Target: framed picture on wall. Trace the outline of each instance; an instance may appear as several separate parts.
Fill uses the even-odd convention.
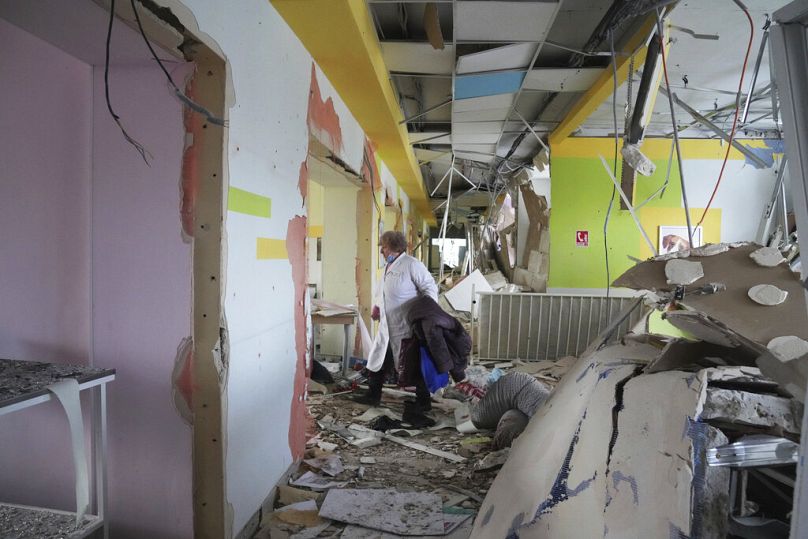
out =
[[[688,233],[687,226],[675,226],[661,225],[659,228],[659,237],[658,250],[660,255],[702,246],[703,244],[703,227],[699,226],[693,229],[692,233],[694,245],[691,246],[688,239]]]

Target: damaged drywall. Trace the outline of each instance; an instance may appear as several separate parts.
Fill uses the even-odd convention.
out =
[[[311,85],[309,95],[307,122],[310,132],[314,136],[336,154],[340,154],[343,148],[343,137],[339,117],[335,109],[333,100],[330,96],[324,100],[317,79],[315,66],[312,61],[311,70]]]
[[[193,342],[191,337],[186,337],[180,343],[177,348],[177,353],[174,363],[174,370],[172,374],[172,379],[173,397],[174,405],[178,413],[189,425],[193,425],[193,406],[192,402],[194,389],[193,374]]]

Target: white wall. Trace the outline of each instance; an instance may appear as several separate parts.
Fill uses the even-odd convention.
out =
[[[0,357],[70,363],[89,363],[117,370],[117,377],[108,390],[108,513],[112,538],[184,538],[192,536],[191,431],[172,405],[172,373],[179,343],[190,335],[191,280],[190,247],[181,238],[179,186],[184,138],[181,105],[168,90],[162,72],[149,61],[110,69],[110,96],[130,134],[142,142],[153,156],[148,167],[112,122],[104,101],[103,70],[79,60],[0,19],[0,69],[5,75],[0,91],[4,104],[0,109],[0,216]],[[53,403],[0,418],[0,500],[75,510],[73,470],[67,424],[58,404]],[[118,47],[135,33],[122,24],[115,24]],[[90,10],[104,11],[92,3]],[[175,71],[177,81],[185,76]]]
[[[225,2],[213,0],[167,0],[163,3],[172,9],[188,27],[227,58],[230,82],[229,97],[227,159],[229,185],[272,199],[272,215],[268,218],[227,211],[225,226],[226,239],[224,308],[230,341],[225,399],[226,461],[226,500],[232,510],[232,530],[238,533],[293,461],[290,442],[302,425],[290,425],[295,387],[295,374],[299,364],[295,346],[294,293],[292,268],[288,259],[256,259],[257,238],[285,240],[290,220],[306,213],[298,186],[300,167],[307,157],[309,130],[306,122],[312,74],[312,58],[272,6],[266,1],[240,2],[237,10]],[[340,123],[343,147],[331,149],[354,170],[360,170],[364,146],[363,132],[322,73],[316,69],[316,78],[324,100],[331,96]]]
[[[757,169],[741,160],[728,160],[721,184],[711,207],[722,209],[721,222],[721,242],[751,241],[755,240],[763,212],[770,198],[776,179],[776,168]],[[703,208],[708,202],[720,170],[721,160],[700,160],[686,159],[683,165],[689,206]]]
[[[0,247],[0,357],[4,358],[62,363],[89,364],[91,357],[90,273],[90,213],[92,102],[92,67],[0,19],[0,100]],[[76,510],[68,427],[60,406],[55,402],[0,417],[0,500],[4,501]]]

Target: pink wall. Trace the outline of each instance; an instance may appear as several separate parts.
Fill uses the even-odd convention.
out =
[[[55,362],[88,363],[90,356],[90,201],[92,110],[92,68],[35,37],[0,19],[0,171],[0,357]],[[59,406],[52,403],[0,418],[0,500],[75,509],[68,428]]]
[[[178,344],[191,333],[191,246],[182,242],[180,218],[180,182],[184,136],[181,105],[168,91],[162,72],[156,67],[120,67],[110,70],[112,101],[128,132],[145,146],[153,156],[150,168],[124,140],[101,99],[94,100],[93,165],[93,254],[94,348],[95,364],[117,368],[117,378],[109,392],[110,437],[109,442],[111,536],[117,538],[184,538],[192,537],[192,433],[173,407],[171,378]],[[103,70],[97,67],[94,78],[95,96],[103,96]],[[175,80],[183,80],[183,75],[175,73]]]
[[[113,66],[110,76],[112,102],[127,128],[154,156],[147,167],[110,119],[104,102],[103,66],[91,67],[0,20],[0,100],[0,308],[0,357],[93,363],[117,369],[117,380],[109,386],[109,512],[112,538],[185,539],[192,536],[192,431],[173,408],[171,379],[178,343],[191,333],[191,246],[182,241],[180,230],[180,180],[184,135],[181,106],[169,92],[161,72],[146,59],[141,66]],[[48,405],[0,418],[0,500],[74,509],[72,468],[66,422],[60,408]]]

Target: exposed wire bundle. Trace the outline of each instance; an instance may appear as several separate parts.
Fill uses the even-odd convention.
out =
[[[105,43],[105,61],[104,72],[105,98],[108,111],[123,135],[126,141],[134,147],[147,165],[152,156],[145,147],[128,133],[123,125],[120,117],[114,110],[111,104],[109,82],[110,48],[115,12],[115,0],[110,0],[110,12]],[[156,53],[146,35],[134,0],[130,0],[131,5],[140,33],[153,57],[163,72],[174,91],[175,96],[188,108],[204,116],[209,123],[226,127],[226,122],[210,113],[206,108],[193,101],[180,90]]]

